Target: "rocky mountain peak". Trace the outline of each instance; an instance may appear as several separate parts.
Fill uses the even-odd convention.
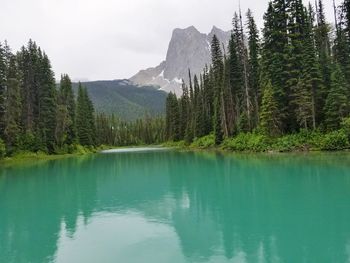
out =
[[[198,31],[193,25],[184,29],[177,28],[173,30],[172,38],[169,43],[168,50],[166,56],[166,60],[158,66],[154,68],[150,68],[146,70],[142,70],[130,79],[133,83],[141,85],[156,85],[160,88],[168,92],[172,91],[179,95],[182,93],[181,86],[182,78],[188,83],[188,71],[190,68],[192,75],[196,74],[199,75],[205,66],[211,63],[210,45],[213,35],[215,34],[225,47],[226,45],[227,47],[231,34],[230,32],[226,32],[214,26],[209,34],[205,34]]]

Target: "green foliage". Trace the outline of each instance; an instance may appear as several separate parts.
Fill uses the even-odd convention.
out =
[[[41,143],[37,136],[35,136],[35,134],[31,132],[27,132],[23,134],[21,134],[19,141],[19,145],[18,149],[19,151],[23,151],[38,152],[39,151],[41,147]]]
[[[186,147],[186,143],[183,139],[182,141],[169,141],[162,144],[162,146],[166,147],[179,148],[184,148]]]
[[[275,139],[274,143],[273,143],[271,148],[275,150],[280,152],[303,151],[308,151],[314,149],[318,149],[319,145],[322,140],[322,136],[318,131],[308,132],[307,130],[303,130],[299,133],[286,135]]]
[[[340,69],[339,65],[335,65],[334,71],[331,76],[331,87],[330,91],[326,100],[325,108],[325,112],[326,118],[325,120],[326,126],[329,131],[339,129],[342,119],[342,118],[346,117],[349,112],[349,103],[347,95],[349,94],[346,88],[347,84],[345,80],[344,75]]]
[[[4,143],[2,139],[0,139],[0,159],[1,159],[5,156],[6,152],[6,148]]]
[[[237,137],[231,138],[225,139],[225,140],[222,145],[223,148],[228,150],[235,151],[241,151],[260,152],[264,152],[269,150],[270,146],[270,140],[267,136],[259,134],[253,133],[241,133],[236,136]]]
[[[135,145],[144,145],[159,144],[165,142],[165,123],[164,118],[156,118],[146,117],[142,119],[131,122],[126,122],[114,117],[114,115],[110,116],[103,114],[97,114],[96,119],[96,132],[97,144],[100,145],[126,146]]]
[[[320,149],[323,150],[333,151],[337,150],[341,150],[345,149],[349,147],[349,139],[347,135],[343,130],[338,130],[340,131],[334,131],[329,133],[325,135],[324,136],[320,145],[321,145]]]
[[[76,139],[76,108],[74,95],[71,81],[68,75],[61,75],[60,87],[58,95],[57,119],[56,130],[56,140],[58,145],[62,146],[64,143],[69,145],[74,143]]]
[[[206,149],[211,148],[215,146],[215,138],[214,134],[209,134],[211,135],[203,136],[205,137],[196,138],[192,144],[191,143],[191,147],[201,149]]]
[[[91,146],[95,145],[96,130],[94,118],[94,111],[91,100],[88,95],[87,90],[80,85],[79,88],[77,102],[77,111],[76,116],[77,120],[76,122],[78,139],[80,144],[84,146]]]
[[[5,46],[4,48],[0,42],[0,138],[3,138],[6,124],[5,123],[6,103],[6,70],[7,72],[6,64],[7,62]]]
[[[348,137],[348,138],[350,142],[350,117],[345,118],[343,119],[341,124],[341,128],[345,133]]]
[[[182,136],[181,133],[181,127],[185,125],[181,125],[180,118],[180,108],[178,100],[175,94],[171,92],[170,92],[166,100],[166,135],[167,140],[178,141],[179,141]]]
[[[280,127],[279,110],[277,100],[276,102],[274,91],[270,81],[268,82],[263,91],[262,106],[261,105],[260,120],[260,128],[263,132],[265,134],[268,136],[276,136],[280,134]]]

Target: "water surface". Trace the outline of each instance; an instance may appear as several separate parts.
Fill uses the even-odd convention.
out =
[[[134,152],[112,153],[5,167],[0,167],[0,263],[40,262],[71,263],[148,262],[152,263],[169,262],[253,262],[330,262],[341,263],[350,262],[350,154],[338,154],[296,155],[231,155],[153,150],[149,152]]]

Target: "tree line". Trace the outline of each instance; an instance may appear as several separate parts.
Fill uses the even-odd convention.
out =
[[[241,133],[255,132],[272,137],[295,133],[304,130],[310,131],[315,130],[326,132],[339,129],[343,118],[349,116],[350,104],[350,0],[344,0],[342,4],[334,7],[335,17],[335,29],[326,20],[322,0],[316,1],[315,6],[305,6],[301,0],[274,0],[269,2],[264,18],[264,26],[260,34],[251,11],[247,10],[245,22],[240,12],[234,14],[232,32],[228,47],[223,47],[216,36],[213,36],[211,47],[212,61],[210,66],[206,66],[201,75],[192,77],[189,70],[190,82],[182,85],[183,93],[179,99],[174,93],[170,93],[166,102],[166,139],[176,141],[184,140],[188,143],[205,135],[214,134],[216,145],[222,144],[224,138],[233,137]]]
[[[28,44],[20,49],[16,54],[12,53],[7,41],[0,45],[0,155],[12,155],[20,151],[43,152],[50,154],[57,153],[73,153],[79,145],[93,147],[103,144],[114,145],[127,145],[139,143],[153,143],[161,140],[162,129],[164,121],[150,119],[137,121],[133,123],[123,123],[115,118],[95,113],[94,107],[86,88],[79,83],[77,94],[74,94],[70,78],[67,74],[62,75],[59,86],[56,82],[49,58],[34,41],[29,40]]]

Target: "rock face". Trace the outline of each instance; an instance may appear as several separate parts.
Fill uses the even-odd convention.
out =
[[[191,69],[192,76],[195,74],[199,75],[202,72],[205,65],[210,65],[211,61],[210,43],[214,35],[215,34],[225,47],[227,47],[231,34],[230,32],[226,32],[214,26],[209,34],[200,33],[195,27],[192,26],[185,29],[175,29],[173,32],[166,56],[166,60],[162,62],[159,66],[140,71],[130,79],[134,84],[141,85],[152,85],[160,87],[158,88],[170,92],[175,92],[178,96],[182,93],[181,87],[182,79],[188,84],[188,70]]]

